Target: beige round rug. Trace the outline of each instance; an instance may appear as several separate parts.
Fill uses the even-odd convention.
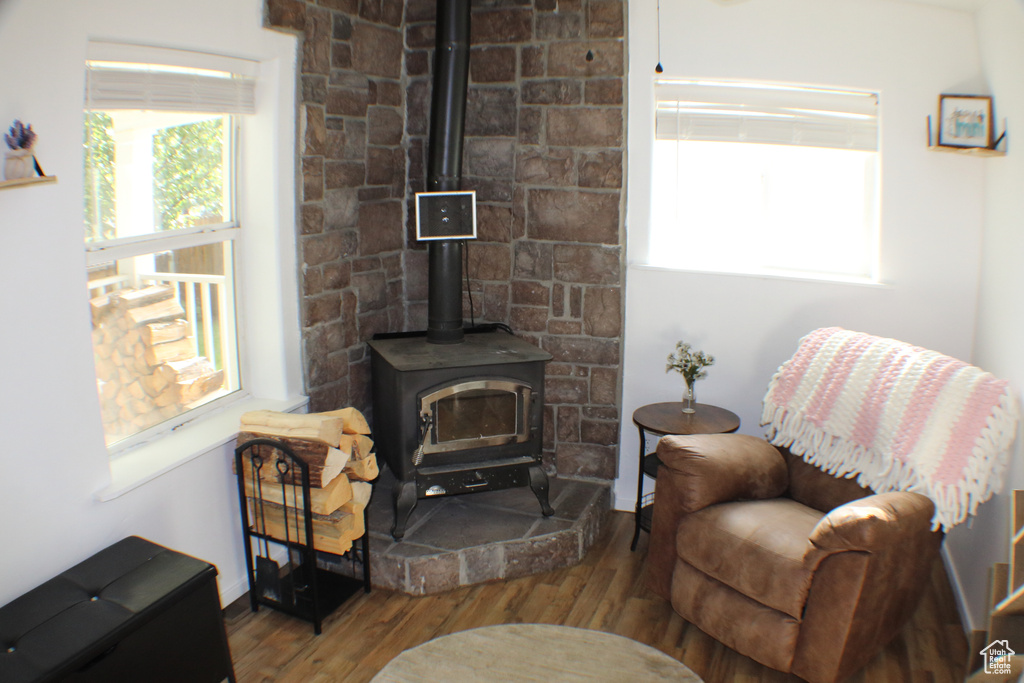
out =
[[[678,683],[701,683],[701,679],[682,663],[653,648],[622,636],[591,630],[562,626],[535,624],[511,624],[471,629],[440,637],[405,651],[395,658],[374,677],[371,683],[391,683],[525,681],[549,682],[598,681],[632,683],[639,681],[672,681]]]

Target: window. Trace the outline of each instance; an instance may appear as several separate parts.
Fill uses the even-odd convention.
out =
[[[656,128],[653,156],[651,233],[647,263],[654,266],[761,274],[800,274],[830,278],[874,280],[877,276],[879,165],[877,114],[878,94],[813,88],[717,82],[662,81],[656,82]]]
[[[88,80],[84,132],[84,222],[97,383],[107,445],[120,447],[140,441],[150,428],[183,422],[193,410],[240,389],[236,335],[233,256],[241,228],[235,218],[237,116],[254,111],[254,80],[243,72],[194,67],[195,54],[153,50],[158,62],[91,58],[87,65]],[[103,44],[89,48],[108,58],[112,47]]]

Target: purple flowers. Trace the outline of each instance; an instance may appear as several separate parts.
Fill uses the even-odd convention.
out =
[[[36,140],[37,135],[32,129],[31,124],[24,126],[20,120],[15,120],[8,133],[3,136],[7,146],[14,150],[31,148]]]

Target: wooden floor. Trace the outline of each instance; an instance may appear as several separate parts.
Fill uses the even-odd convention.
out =
[[[257,614],[249,613],[247,599],[237,601],[226,610],[228,633],[238,681],[360,682],[370,680],[387,662],[402,651],[436,637],[469,628],[506,623],[542,623],[566,625],[616,633],[650,645],[684,662],[708,683],[797,682],[801,679],[768,669],[714,641],[674,613],[669,605],[642,586],[642,569],[647,540],[645,533],[635,553],[628,551],[633,528],[631,513],[613,512],[608,531],[578,566],[535,576],[468,587],[435,596],[413,598],[379,589],[353,599],[325,621],[322,636],[313,636],[311,625],[262,607]],[[934,569],[930,587],[913,619],[896,640],[848,683],[959,683],[964,680],[967,645],[941,561]]]

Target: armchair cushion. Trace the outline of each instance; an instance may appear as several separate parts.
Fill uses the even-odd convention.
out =
[[[786,463],[778,449],[760,438],[738,434],[711,434],[711,435],[665,436],[659,442],[657,452],[663,467],[669,469],[682,490],[681,506],[684,512],[691,513],[717,503],[744,500],[773,498],[782,495],[787,487],[788,479]]]
[[[680,560],[676,564],[672,578],[671,603],[677,613],[715,639],[763,664],[782,671],[789,671],[800,634],[800,622],[786,614],[770,608],[738,592]]]
[[[718,504],[686,516],[680,522],[677,537],[677,551],[680,558],[686,563],[746,596],[754,596],[758,602],[800,620],[816,564],[806,562],[805,557],[816,550],[809,538],[823,516],[820,512],[787,498]]]
[[[780,448],[781,452],[788,465],[789,488],[786,495],[804,504],[823,512],[827,512],[848,502],[871,495],[875,492],[858,484],[855,479],[839,478],[831,475],[793,454],[787,448]]]
[[[785,461],[778,449],[761,439],[740,434],[717,434],[713,435],[666,436],[660,439],[656,452],[660,460],[647,563],[647,586],[666,599],[670,598],[673,570],[677,561],[676,536],[680,519],[686,515],[717,503],[745,499],[764,499],[779,496],[786,490],[787,469]]]

